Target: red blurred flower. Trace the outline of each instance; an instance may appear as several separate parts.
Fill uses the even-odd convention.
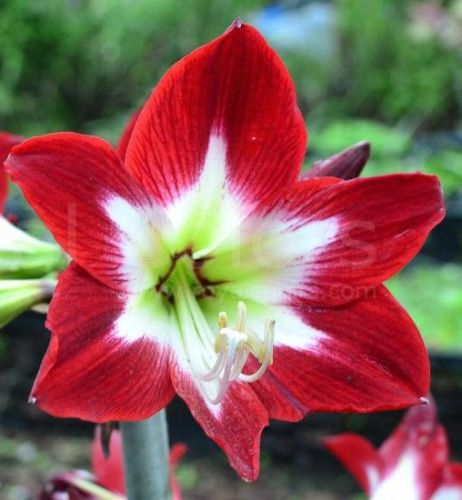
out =
[[[416,403],[429,389],[428,357],[421,338],[411,320],[382,284],[417,254],[432,227],[440,221],[444,213],[441,190],[436,177],[417,174],[340,181],[330,176],[297,181],[305,153],[306,135],[304,120],[296,105],[294,86],[281,61],[254,28],[236,21],[226,33],[177,62],[160,82],[127,133],[118,153],[102,139],[67,132],[33,138],[15,148],[7,163],[10,175],[74,262],[61,277],[47,320],[53,336],[31,394],[31,400],[55,416],[80,418],[97,422],[145,419],[166,406],[176,393],[183,398],[207,434],[221,446],[240,475],[250,481],[258,476],[260,434],[270,418],[298,421],[310,411],[370,411],[405,407]]]
[[[63,493],[67,493],[70,500],[96,500],[102,498],[124,499],[126,494],[125,490],[121,433],[117,430],[112,430],[110,437],[108,458],[104,454],[101,443],[101,431],[97,425],[92,446],[92,463],[93,475],[85,471],[77,470],[61,473],[54,476],[46,485],[39,496],[39,500],[61,500]],[[172,493],[172,500],[181,500],[182,496],[176,478],[176,466],[187,450],[186,445],[177,442],[170,450],[170,485]]]
[[[7,182],[7,177],[3,166],[3,162],[5,161],[9,154],[12,147],[20,143],[23,139],[22,137],[15,135],[11,134],[7,132],[0,131],[0,214],[4,213],[3,212],[7,196],[8,185]]]
[[[326,439],[326,444],[328,448],[356,478],[364,490],[375,500],[403,499],[410,500],[462,500],[462,464],[452,464],[448,462],[448,448],[445,430],[437,421],[436,409],[432,401],[430,404],[420,405],[410,409],[399,426],[376,452],[370,442],[358,435],[348,433]]]

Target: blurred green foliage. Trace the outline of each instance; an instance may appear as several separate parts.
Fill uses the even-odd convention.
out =
[[[430,2],[407,0],[340,0],[338,4],[343,41],[342,45],[341,66],[336,73],[337,80],[332,82],[336,87],[337,98],[334,103],[333,114],[340,113],[374,117],[392,123],[401,120],[414,127],[449,126],[459,120],[462,106],[460,90],[462,81],[462,55],[457,40],[453,41],[438,29],[436,17],[453,19],[458,1],[446,2],[447,7],[436,8],[432,16],[420,14],[423,4],[427,3],[427,11]]]
[[[376,121],[359,119],[348,119],[344,120],[335,120],[325,125],[309,127],[309,154],[305,167],[317,159],[327,157],[357,142],[367,139],[372,145],[371,157],[364,171],[364,176],[379,175],[400,172],[413,172],[417,171],[439,175],[446,195],[453,195],[462,191],[462,148],[449,143],[428,145],[423,138],[419,142],[413,141],[410,132],[405,128],[390,127]]]
[[[0,3],[0,121],[2,127],[29,135],[60,129],[83,130],[93,129],[92,121],[113,117],[125,109],[140,105],[157,80],[174,61],[195,47],[218,35],[241,13],[262,3],[257,0],[59,0],[12,0]]]
[[[462,352],[462,289],[460,285],[462,281],[462,266],[454,264],[439,265],[423,264],[411,267],[389,281],[387,285],[391,291],[406,309],[417,324],[428,347],[438,351]]]
[[[310,146],[324,154],[330,154],[340,150],[347,146],[366,138],[373,146],[374,153],[382,158],[399,156],[407,152],[411,144],[410,134],[405,130],[400,130],[392,128],[375,121],[369,120],[340,120],[336,119],[323,127],[310,127]]]
[[[269,4],[264,0],[77,0],[9,0],[0,3],[0,127],[29,135],[61,129],[103,132],[112,138],[130,110],[142,103],[155,83],[169,66],[187,52],[218,35],[239,15],[250,20],[255,12]],[[294,77],[303,111],[310,117],[328,119],[343,117],[375,118],[393,124],[399,122],[413,130],[455,126],[461,118],[462,59],[460,47],[429,25],[426,32],[413,9],[420,2],[413,0],[337,0],[337,51],[327,60],[320,60],[302,48],[281,52]],[[446,1],[445,15],[456,17],[459,0]],[[290,7],[291,2],[280,1],[282,6]]]

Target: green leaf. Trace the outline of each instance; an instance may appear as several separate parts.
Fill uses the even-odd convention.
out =
[[[409,268],[390,280],[387,285],[399,302],[404,306],[416,323],[429,349],[440,351],[454,350],[462,352],[462,289],[459,285],[462,281],[462,265],[453,264],[437,265],[426,264]]]

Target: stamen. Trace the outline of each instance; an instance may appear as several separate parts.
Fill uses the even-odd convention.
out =
[[[204,382],[218,381],[218,389],[216,397],[212,398],[208,396],[204,387],[204,392],[211,403],[216,404],[222,401],[231,381],[238,379],[247,383],[255,382],[262,377],[273,361],[273,349],[275,333],[275,320],[268,320],[265,324],[263,341],[253,332],[246,328],[247,309],[244,303],[239,301],[236,323],[234,328],[228,327],[228,318],[225,312],[219,312],[218,321],[219,330],[215,340],[215,350],[218,354],[215,364],[208,373],[199,376],[200,380]],[[251,352],[258,359],[261,364],[257,371],[252,374],[243,374],[242,371]]]
[[[272,363],[272,353],[273,349],[275,332],[274,333],[275,320],[267,320],[265,327],[264,350],[264,354],[263,359],[258,359],[261,363],[260,367],[255,373],[251,375],[243,374],[239,375],[241,380],[248,383],[256,381],[263,376],[267,369]]]
[[[224,367],[224,365],[226,361],[226,357],[224,352],[220,352],[214,365],[210,371],[206,374],[202,375],[200,378],[205,381],[210,381],[215,379],[217,375],[219,375],[222,371]]]

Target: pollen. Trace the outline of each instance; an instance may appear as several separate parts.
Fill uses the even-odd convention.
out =
[[[209,372],[199,377],[204,382],[218,382],[218,391],[214,398],[207,396],[211,404],[217,404],[222,401],[231,382],[237,380],[249,383],[259,380],[264,374],[273,361],[273,351],[275,332],[275,320],[269,320],[265,321],[264,331],[262,340],[256,333],[247,328],[247,308],[241,300],[238,304],[237,320],[233,328],[228,326],[228,318],[226,312],[220,312],[218,316],[218,332],[215,339],[214,347],[217,354],[216,362]],[[250,353],[260,362],[259,368],[252,374],[242,373]]]

